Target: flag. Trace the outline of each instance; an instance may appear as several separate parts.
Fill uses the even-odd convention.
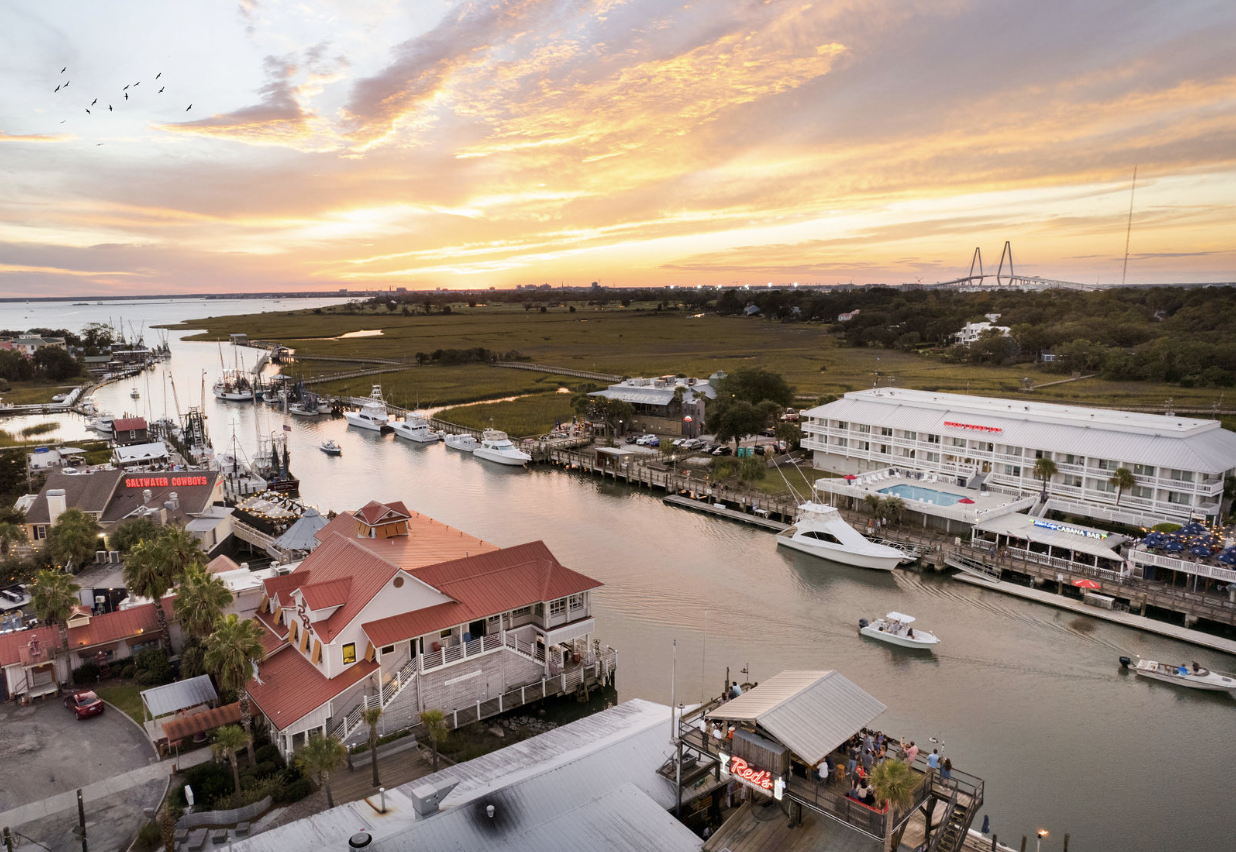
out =
[[[287,432],[291,432],[292,430],[290,426],[291,425],[284,424],[283,426],[283,430]]]

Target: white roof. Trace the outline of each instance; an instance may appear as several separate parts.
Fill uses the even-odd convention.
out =
[[[907,624],[912,623],[916,620],[915,617],[897,612],[889,612],[886,617],[888,620],[901,622]]]
[[[1116,460],[1126,464],[1146,464],[1183,470],[1219,473],[1236,467],[1236,433],[1223,429],[1218,421],[1142,413],[911,390],[882,388],[848,393],[839,400],[806,411],[807,418],[840,420],[955,437],[987,435],[991,442]],[[967,425],[945,426],[946,422]]]
[[[814,765],[883,712],[887,707],[836,671],[785,671],[771,678],[707,714],[708,719],[754,722],[808,764]]]
[[[315,534],[330,522],[314,508],[310,506],[301,517],[289,527],[287,531],[275,541],[275,545],[282,550],[293,551],[312,551],[320,542],[315,538]]]
[[[121,464],[133,463],[168,458],[167,447],[160,441],[149,443],[116,447],[113,454],[116,461]]]
[[[157,718],[174,712],[217,700],[218,697],[208,674],[196,677],[145,690],[141,694],[143,701],[151,716]]]
[[[283,852],[288,849],[344,849],[348,838],[363,827],[375,839],[375,850],[459,849],[518,850],[632,852],[649,849],[699,852],[700,840],[667,813],[675,801],[672,784],[656,771],[671,756],[669,707],[636,699],[387,791],[388,814],[379,817],[362,801],[322,812],[234,843],[234,852]],[[436,786],[452,781],[458,784],[442,800],[440,814],[418,819],[411,806],[411,789],[424,785]],[[485,815],[484,806],[495,805],[493,822]]]
[[[975,530],[1010,536],[1066,550],[1084,553],[1111,560],[1124,560],[1113,549],[1127,540],[1127,537],[1094,528],[1071,523],[1057,522],[1018,513],[1011,513],[985,519],[975,525]]]

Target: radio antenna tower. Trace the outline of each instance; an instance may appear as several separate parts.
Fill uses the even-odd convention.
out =
[[[1137,166],[1135,165],[1130,195],[1130,204],[1126,234],[1126,250],[1125,250],[1121,284],[1124,285],[1127,272],[1127,266],[1128,262],[1134,199],[1137,171]]]

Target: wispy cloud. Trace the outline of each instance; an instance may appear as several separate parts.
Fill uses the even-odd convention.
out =
[[[0,130],[0,143],[8,142],[13,143],[54,143],[71,141],[77,137],[71,134],[10,134]]]

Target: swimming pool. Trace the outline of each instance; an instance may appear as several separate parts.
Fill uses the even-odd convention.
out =
[[[962,495],[938,491],[923,487],[903,484],[899,484],[884,489],[880,489],[880,493],[896,496],[908,501],[916,502],[921,500],[935,505],[946,506],[954,505],[963,499]]]

